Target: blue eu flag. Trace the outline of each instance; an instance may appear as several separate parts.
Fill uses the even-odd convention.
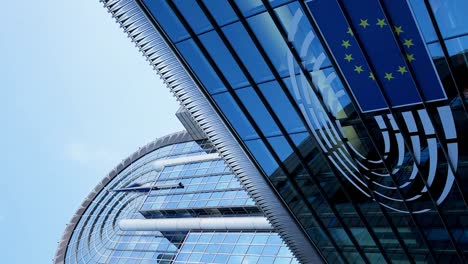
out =
[[[336,0],[313,0],[308,3],[311,13],[327,43],[353,94],[363,113],[389,108],[383,97],[382,92],[388,97],[390,108],[417,104],[423,101],[428,102],[446,99],[446,95],[439,79],[410,9],[406,1],[390,0],[341,0],[343,10]],[[375,78],[380,80],[383,85],[380,89]],[[357,45],[356,36],[361,40],[362,46]],[[409,65],[413,69],[414,77],[409,73]],[[419,95],[416,85],[418,85],[421,93]],[[385,17],[384,7],[389,17]],[[374,71],[373,73],[369,65],[373,65]],[[403,48],[403,53],[400,48],[398,42]]]

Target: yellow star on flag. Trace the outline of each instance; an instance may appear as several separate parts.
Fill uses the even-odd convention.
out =
[[[381,28],[382,28],[386,25],[388,24],[385,22],[385,19],[376,19],[379,21],[375,24],[378,26]]]
[[[417,60],[414,58],[414,54],[406,54],[406,59],[410,62],[415,61],[413,60]]]
[[[343,58],[349,62],[352,62],[350,61],[354,59],[352,56],[352,54],[345,54],[345,58]]]
[[[402,26],[396,26],[394,27],[394,31],[398,36],[405,31],[402,30]]]
[[[354,71],[358,73],[359,75],[362,71],[363,72],[362,66],[355,66],[355,67]]]
[[[373,80],[375,80],[375,77],[373,73],[371,72],[368,77]]]
[[[394,78],[392,73],[385,73],[385,77],[384,78],[388,80],[389,81],[390,81]]]
[[[350,47],[351,45],[349,42],[349,40],[343,40],[341,46],[345,47],[346,48]]]
[[[366,27],[371,25],[368,23],[368,19],[363,20],[365,19],[360,19],[360,21],[361,21],[359,25],[363,27],[363,28],[367,28]]]
[[[354,36],[354,34],[351,28],[349,26],[348,29],[346,33],[352,35],[350,36]]]
[[[399,73],[403,74],[407,72],[406,66],[399,66],[398,68],[398,72],[401,72]]]
[[[406,39],[405,38],[404,42],[403,46],[404,45],[408,48],[409,48],[414,45],[412,41],[412,39]]]

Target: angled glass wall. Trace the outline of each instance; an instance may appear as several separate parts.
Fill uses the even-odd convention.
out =
[[[241,145],[276,190],[326,261],[331,263],[418,262],[465,262],[468,254],[468,239],[465,219],[468,212],[467,144],[465,136],[468,122],[467,20],[462,10],[466,10],[466,1],[409,0],[405,1],[365,0],[358,5],[349,0],[277,1],[220,1],[200,0],[186,1],[140,0],[140,4],[179,57],[212,104],[232,130]]]

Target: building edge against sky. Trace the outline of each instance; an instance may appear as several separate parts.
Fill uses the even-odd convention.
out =
[[[195,131],[189,121],[183,121],[192,133],[186,131],[176,132],[160,138],[140,148],[114,168],[96,187],[86,198],[68,225],[57,248],[54,263],[143,263],[196,263],[200,262],[237,263],[243,260],[248,261],[262,261],[262,263],[297,263],[288,249],[247,194],[235,176],[208,142]],[[180,119],[185,114],[179,110],[178,115]]]
[[[460,14],[450,14],[451,27],[445,25],[444,8],[462,10],[462,1],[445,2],[413,0],[395,8],[390,1],[368,1],[365,10],[376,12],[361,13],[345,1],[263,1],[258,5],[242,5],[243,1],[215,1],[227,12],[213,13],[219,6],[208,5],[208,1],[111,1],[103,3],[195,120],[236,174],[273,225],[301,262],[310,263],[317,260],[317,256],[327,261],[358,262],[384,261],[435,262],[444,261],[463,262],[467,253],[466,227],[462,217],[467,214],[466,181],[466,139],[460,136],[467,130],[466,90],[466,61],[466,31]],[[251,57],[257,56],[259,65],[265,60],[276,87],[255,79],[264,73],[260,66],[250,71],[245,52]],[[289,119],[303,124],[298,133],[283,123],[280,107],[290,107]],[[373,48],[379,38],[384,39],[391,56],[382,61]],[[404,97],[388,83],[393,80],[410,89]],[[277,89],[276,98],[269,98],[261,88]],[[341,60],[341,54],[348,63],[356,59],[363,65],[352,68]],[[398,72],[383,72],[384,68],[399,63]],[[340,27],[330,34],[325,27],[331,23]],[[246,84],[234,87],[230,82],[238,82],[247,75]],[[376,94],[369,96],[358,90],[359,85]],[[290,95],[282,104],[274,104],[283,94]],[[336,21],[328,21],[330,14],[339,10]],[[365,16],[375,18],[378,24],[370,23]],[[295,178],[305,180],[302,186],[298,185]],[[369,27],[375,33],[369,36],[365,30]],[[349,39],[335,45],[337,38]],[[219,69],[229,65],[230,73]],[[352,55],[342,53],[351,47]],[[316,159],[310,167],[309,158]]]
[[[219,116],[219,112],[210,104],[206,103],[206,97],[201,91],[186,70],[163,37],[156,29],[143,11],[139,1],[115,0],[117,1],[101,1],[132,41],[143,54],[160,77],[181,104],[185,107],[199,127],[235,173],[252,198],[262,210],[269,221],[284,240],[295,256],[302,263],[310,263],[321,261],[322,257],[318,257],[321,253],[315,249],[315,245],[308,238],[303,228],[298,224],[293,215],[284,204],[281,198],[260,173],[258,168],[247,156],[228,127]]]

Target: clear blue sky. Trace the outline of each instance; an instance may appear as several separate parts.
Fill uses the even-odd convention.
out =
[[[66,224],[84,198],[100,179],[118,163],[139,147],[159,136],[182,129],[174,115],[178,105],[167,89],[139,52],[97,0],[76,1],[47,0],[43,1],[2,1],[2,17],[3,25],[0,29],[0,128],[1,166],[0,179],[0,246],[1,250],[0,263],[51,263],[57,245]]]

